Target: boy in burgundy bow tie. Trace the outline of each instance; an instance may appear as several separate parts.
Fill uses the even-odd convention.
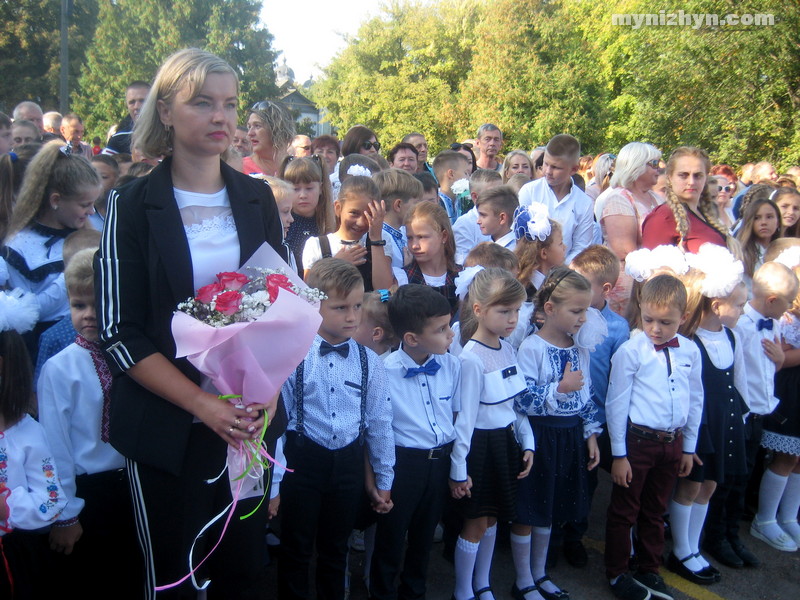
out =
[[[622,345],[613,357],[606,406],[607,421],[613,458],[612,477],[614,484],[607,517],[605,561],[607,577],[616,596],[624,600],[644,600],[652,596],[668,600],[672,597],[658,573],[664,547],[663,515],[677,477],[688,475],[696,458],[695,450],[703,403],[701,376],[701,357],[697,346],[676,332],[685,318],[687,295],[683,283],[671,275],[658,275],[643,285],[640,306],[643,332]],[[632,575],[628,573],[631,527],[637,523],[639,571]]]

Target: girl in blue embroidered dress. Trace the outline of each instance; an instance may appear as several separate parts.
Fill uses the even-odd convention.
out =
[[[544,322],[540,330],[523,341],[519,350],[519,363],[531,394],[517,398],[516,409],[529,416],[537,443],[537,455],[530,477],[520,483],[517,504],[517,520],[512,526],[511,543],[517,579],[511,594],[519,600],[568,599],[569,595],[554,584],[546,573],[546,560],[552,524],[583,518],[588,508],[586,471],[595,468],[600,461],[596,437],[602,430],[596,418],[597,409],[591,397],[589,370],[589,350],[577,346],[574,338],[586,321],[587,310],[591,302],[591,285],[583,276],[565,267],[555,267],[538,291],[535,301],[536,308],[544,314]]]

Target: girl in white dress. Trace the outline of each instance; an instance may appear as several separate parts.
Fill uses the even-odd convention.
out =
[[[518,396],[527,394],[527,387],[511,345],[500,338],[514,332],[525,293],[524,287],[506,270],[494,268],[471,267],[462,276],[474,277],[461,310],[462,353],[461,410],[455,421],[456,438],[451,456],[450,488],[460,507],[465,521],[455,549],[456,600],[493,600],[489,577],[498,519],[511,520],[515,517],[517,481],[528,476],[533,462],[534,439],[527,418],[514,410],[514,401]]]

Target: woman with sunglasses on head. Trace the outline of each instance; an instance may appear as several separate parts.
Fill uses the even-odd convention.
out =
[[[712,166],[710,174],[716,178],[719,191],[716,201],[719,211],[719,220],[731,230],[736,220],[733,213],[733,199],[737,192],[737,186],[738,178],[734,170],[728,164],[721,164]]]
[[[615,254],[622,263],[619,279],[609,299],[612,310],[624,315],[633,280],[625,273],[624,264],[627,254],[641,247],[641,226],[645,217],[661,203],[660,197],[652,190],[658,180],[661,152],[651,144],[639,142],[631,142],[622,148],[616,158],[614,172],[610,181],[610,187],[599,195],[595,203],[595,216],[602,229],[604,242]]]
[[[288,145],[295,136],[295,122],[287,109],[282,103],[265,100],[257,103],[252,106],[247,122],[248,137],[252,145],[252,155],[242,159],[242,172],[246,174],[262,174],[270,176],[276,176],[283,160],[287,154]]]
[[[376,134],[370,129],[362,125],[356,125],[349,129],[342,142],[342,156],[347,156],[351,154],[361,154],[369,156],[374,155],[378,155],[382,145],[378,142]]]

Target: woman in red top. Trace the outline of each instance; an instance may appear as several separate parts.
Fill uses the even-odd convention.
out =
[[[719,221],[717,209],[709,197],[706,187],[706,182],[710,166],[710,161],[705,151],[698,148],[684,146],[676,149],[670,156],[666,169],[667,177],[666,202],[655,209],[645,218],[642,228],[642,246],[651,249],[661,245],[676,245],[688,252],[696,253],[701,245],[708,242],[729,248],[735,255],[739,254],[737,242],[727,234],[727,228]]]

